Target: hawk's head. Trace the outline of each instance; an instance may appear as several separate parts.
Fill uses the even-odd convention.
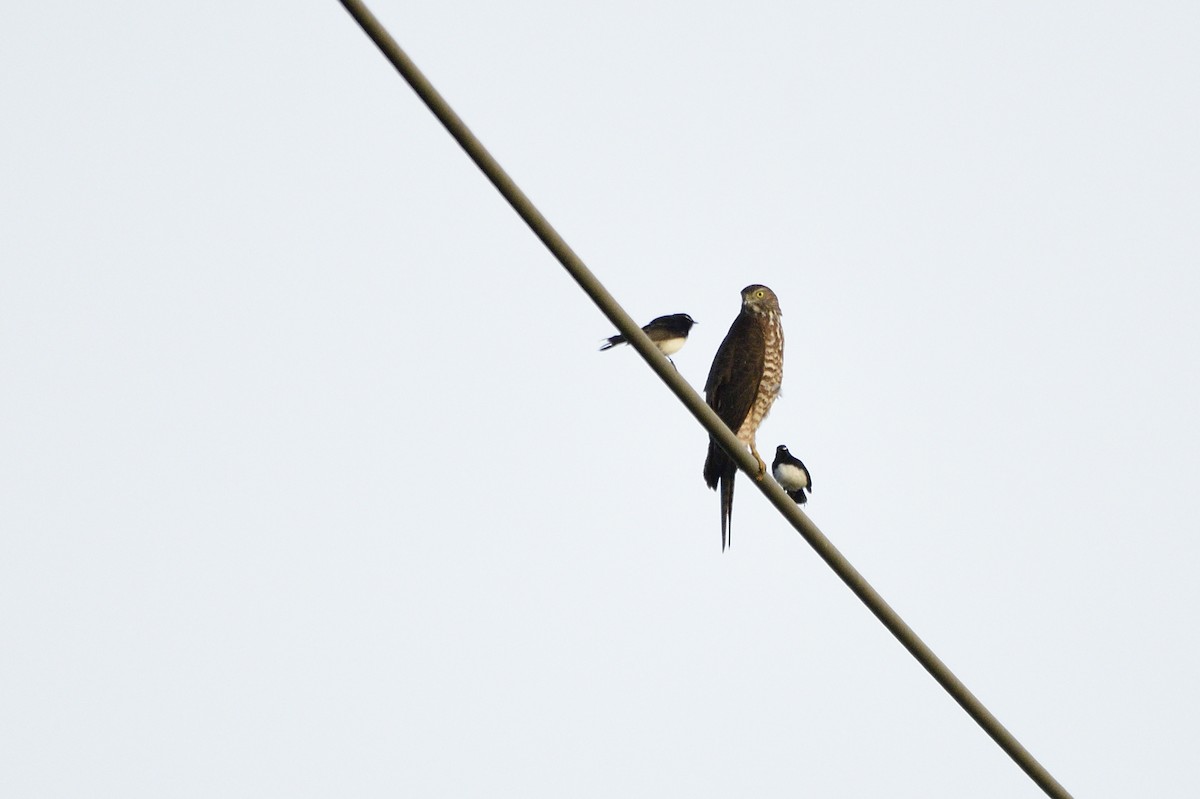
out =
[[[741,293],[744,309],[751,313],[759,315],[766,315],[770,314],[781,315],[778,299],[773,291],[768,287],[758,284],[754,284],[743,289]]]

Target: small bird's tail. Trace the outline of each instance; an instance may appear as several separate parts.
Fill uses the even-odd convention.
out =
[[[618,334],[604,340],[604,342],[599,349],[602,351],[610,349],[619,344],[625,343],[627,339],[622,335]]]

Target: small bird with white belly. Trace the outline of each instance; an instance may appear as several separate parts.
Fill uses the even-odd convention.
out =
[[[790,497],[798,504],[805,504],[807,500],[806,491],[811,493],[812,483],[810,474],[803,462],[792,456],[786,445],[778,445],[776,452],[776,456],[772,466],[772,473],[776,480]]]
[[[680,350],[685,343],[692,327],[696,322],[687,313],[678,313],[655,318],[642,329],[663,355],[669,357]],[[600,350],[603,351],[628,342],[624,335],[619,334],[606,339]]]

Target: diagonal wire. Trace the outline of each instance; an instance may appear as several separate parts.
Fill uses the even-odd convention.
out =
[[[670,364],[631,317],[622,308],[478,140],[365,5],[357,0],[338,0],[541,241],[714,439],[727,451],[744,473],[754,478],[759,467],[751,454],[682,376]],[[752,481],[862,602],[983,730],[1015,761],[1047,795],[1056,799],[1071,799],[1070,795],[913,631],[773,480]]]

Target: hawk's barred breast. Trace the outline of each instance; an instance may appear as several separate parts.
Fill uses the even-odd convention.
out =
[[[750,411],[737,432],[738,439],[748,445],[753,441],[758,427],[769,412],[780,391],[782,381],[783,363],[783,333],[780,314],[772,311],[765,314],[763,327],[765,350],[762,377]]]

